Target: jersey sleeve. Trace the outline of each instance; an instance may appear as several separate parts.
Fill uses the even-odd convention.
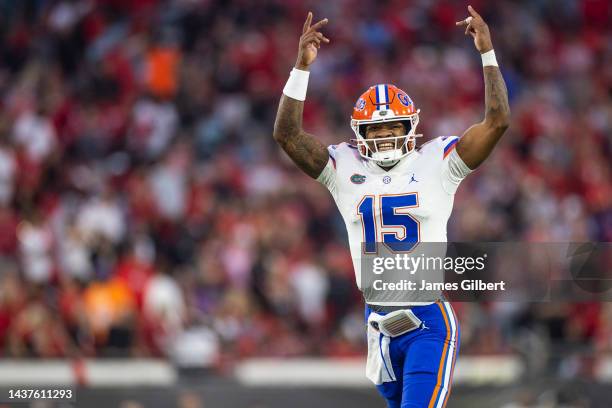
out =
[[[442,184],[445,191],[449,194],[454,194],[463,179],[473,171],[464,163],[464,162],[456,151],[456,146],[460,138],[456,136],[450,136],[452,137],[441,138],[443,148],[442,155],[443,153],[442,173]]]
[[[328,146],[329,159],[325,167],[319,176],[316,180],[325,186],[330,192],[335,199],[337,191],[337,167],[336,163],[337,157],[337,145]]]

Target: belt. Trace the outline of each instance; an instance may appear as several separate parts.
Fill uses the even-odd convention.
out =
[[[373,329],[386,336],[391,337],[397,337],[423,327],[423,322],[416,316],[412,310],[404,309],[386,314],[384,316],[373,314],[368,318],[368,323]]]
[[[377,313],[389,313],[398,310],[407,310],[412,308],[408,305],[404,306],[388,306],[376,305],[368,304],[367,306],[373,311]]]
[[[415,306],[420,306],[418,305],[414,305],[392,306],[385,306],[379,305],[367,304],[368,307],[373,311],[377,313],[389,313],[393,312],[397,310],[410,310],[414,309]],[[441,299],[436,300],[436,302],[443,302],[447,300],[443,297],[439,298]]]

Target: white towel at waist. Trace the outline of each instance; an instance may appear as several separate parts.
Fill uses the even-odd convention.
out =
[[[368,353],[366,367],[366,377],[372,381],[375,385],[379,385],[385,382],[390,382],[396,380],[389,353],[389,346],[391,338],[382,334],[371,326],[372,321],[378,322],[383,316],[373,312],[369,315],[367,327]]]

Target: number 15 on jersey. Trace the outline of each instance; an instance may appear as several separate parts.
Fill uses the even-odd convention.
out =
[[[363,197],[358,206],[358,213],[361,219],[363,235],[363,252],[367,254],[377,253],[377,242],[382,242],[394,252],[404,252],[411,251],[419,241],[420,230],[418,221],[405,210],[418,207],[418,193],[410,193],[394,195],[367,195]]]

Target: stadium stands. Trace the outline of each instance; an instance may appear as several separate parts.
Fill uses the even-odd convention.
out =
[[[360,356],[365,350],[360,293],[356,290],[342,222],[326,190],[294,169],[272,141],[272,125],[280,93],[295,58],[298,36],[306,10],[296,1],[267,0],[248,8],[249,1],[113,1],[3,2],[0,53],[0,355],[4,357],[166,357],[178,363],[194,360],[223,369],[239,359],[256,356]],[[449,226],[449,239],[493,241],[610,241],[612,237],[612,47],[612,4],[604,0],[472,2],[489,21],[498,59],[509,87],[513,124],[493,157],[461,186]],[[349,117],[354,99],[372,83],[391,82],[405,88],[422,111],[420,129],[426,138],[460,133],[484,114],[480,59],[454,22],[464,17],[464,6],[461,2],[351,1],[320,2],[313,12],[330,20],[326,33],[331,40],[313,69],[303,126],[329,144],[350,139]],[[455,305],[462,324],[462,354],[518,353],[530,364],[528,373],[563,370],[565,375],[586,374],[588,366],[567,363],[573,355],[611,351],[612,307],[608,304],[461,304]]]

